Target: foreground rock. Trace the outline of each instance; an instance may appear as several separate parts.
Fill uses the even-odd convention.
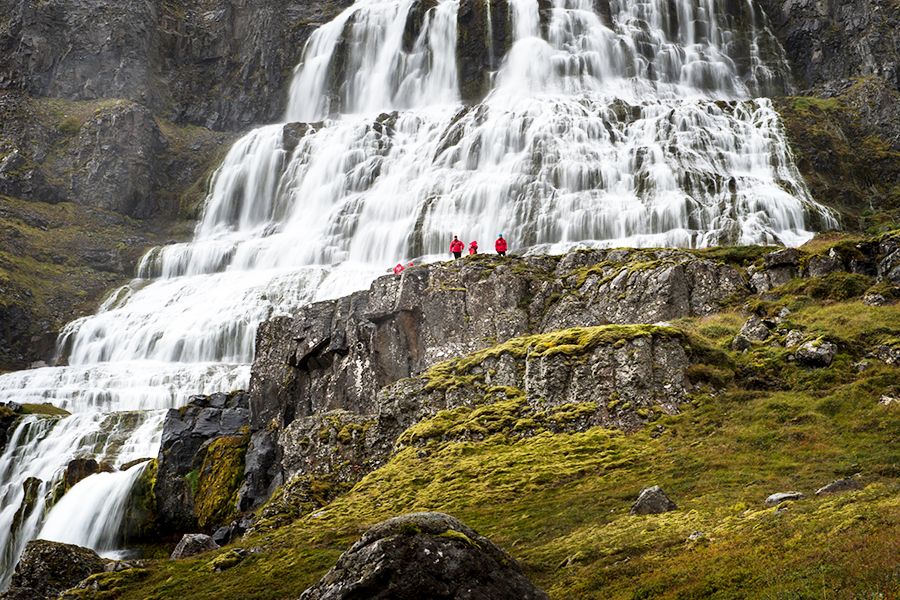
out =
[[[513,559],[489,540],[481,536],[453,517],[439,513],[417,513],[387,520],[372,527],[347,551],[340,557],[336,565],[314,586],[301,594],[301,600],[347,600],[364,598],[368,600],[416,600],[424,598],[435,600],[544,600],[549,596],[529,582]]]
[[[186,534],[181,539],[170,556],[171,560],[178,560],[206,552],[218,549],[219,545],[209,535],[201,534]]]
[[[158,470],[155,494],[159,523],[164,529],[176,532],[195,531],[201,527],[211,528],[222,524],[218,518],[225,520],[230,516],[227,505],[236,482],[226,471],[236,468],[238,479],[244,468],[243,459],[245,440],[243,431],[249,420],[247,396],[242,392],[193,397],[187,406],[168,411],[164,424],[158,460]]]
[[[829,341],[815,340],[803,344],[796,350],[796,357],[799,362],[804,365],[815,368],[820,368],[830,366],[837,352],[837,346]]]
[[[105,567],[104,561],[92,550],[78,546],[43,540],[30,541],[16,567],[9,590],[0,596],[1,600],[34,600],[55,598],[64,591],[74,586],[92,574],[103,572]]]
[[[671,500],[659,486],[652,486],[641,491],[638,498],[631,508],[630,513],[636,515],[659,514],[675,510],[677,509],[677,505]]]

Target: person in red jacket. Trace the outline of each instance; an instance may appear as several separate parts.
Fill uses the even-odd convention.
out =
[[[507,242],[504,238],[502,234],[499,234],[498,238],[495,243],[495,250],[499,256],[506,256],[507,248]]]
[[[469,246],[469,255],[476,255],[478,250],[478,246],[477,241],[472,241]]]
[[[463,242],[459,240],[457,236],[454,236],[453,240],[450,245],[450,251],[456,259],[461,258],[465,246]]]

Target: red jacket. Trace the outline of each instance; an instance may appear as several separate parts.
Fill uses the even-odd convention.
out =
[[[457,239],[452,241],[450,245],[450,253],[462,252],[465,246],[463,242]]]
[[[476,241],[472,241],[469,246],[469,254],[472,255],[477,254],[478,246],[477,242]]]
[[[495,243],[495,249],[498,253],[507,251],[507,241],[503,238],[498,238]]]

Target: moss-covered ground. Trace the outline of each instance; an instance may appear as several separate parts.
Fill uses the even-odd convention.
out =
[[[631,434],[600,428],[568,433],[540,432],[530,437],[516,436],[515,425],[520,403],[513,389],[496,394],[497,402],[472,409],[444,412],[408,432],[419,444],[399,450],[385,466],[322,508],[279,527],[258,532],[222,550],[183,561],[150,561],[146,569],[96,576],[89,597],[143,598],[294,598],[319,578],[367,527],[387,517],[424,509],[451,513],[511,552],[531,578],[556,598],[894,598],[900,594],[900,409],[880,402],[883,396],[900,396],[900,370],[870,357],[873,347],[894,345],[900,337],[900,306],[871,307],[855,298],[836,300],[810,295],[808,288],[794,286],[773,293],[759,311],[791,310],[772,340],[738,354],[728,348],[747,315],[737,310],[703,318],[682,320],[663,330],[712,348],[695,369],[716,374],[712,385],[701,376],[690,406],[677,416],[662,415],[652,426]],[[830,368],[812,369],[799,366],[781,343],[787,329],[801,329],[809,339],[829,339],[838,345],[839,353]],[[628,509],[642,487],[660,484],[679,506],[677,511],[655,516],[631,516]],[[484,441],[448,441],[427,435],[427,429],[466,426],[480,409],[490,426]],[[833,480],[857,475],[864,488],[836,495],[816,497],[815,490]],[[765,507],[764,499],[773,492],[802,491],[807,497],[778,509]],[[589,340],[573,333],[562,347]]]

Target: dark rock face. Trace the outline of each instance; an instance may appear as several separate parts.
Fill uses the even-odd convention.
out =
[[[652,486],[641,491],[636,501],[629,512],[634,515],[660,514],[666,512],[672,511],[677,509],[677,505],[671,500],[659,486]]]
[[[29,94],[73,99],[124,98],[139,102],[174,120],[192,123],[216,129],[243,129],[254,123],[274,121],[282,112],[292,68],[299,62],[305,42],[316,26],[329,20],[351,2],[231,1],[213,5],[193,0],[170,2],[147,0],[125,3],[114,0],[53,0],[38,3],[2,0],[0,10],[9,20],[0,23],[0,87],[23,87]]]
[[[209,535],[201,534],[185,534],[176,546],[170,557],[171,560],[176,560],[196,555],[205,552],[215,550],[220,546]]]
[[[195,510],[195,494],[206,449],[217,439],[238,434],[248,423],[248,403],[246,394],[242,392],[235,393],[193,397],[188,405],[180,409],[171,409],[168,413],[164,424],[158,462],[158,468],[155,492],[159,523],[165,529],[173,531],[184,531],[198,528]]]
[[[0,596],[3,600],[32,600],[56,598],[60,593],[76,585],[90,575],[104,571],[104,561],[92,550],[82,547],[43,540],[30,541],[16,567],[9,590]]]
[[[814,1],[810,0],[760,0],[759,3],[768,15],[773,25],[774,31],[784,47],[799,83],[806,87],[824,86],[832,82],[868,75],[878,76],[891,83],[895,89],[900,89],[900,12],[893,0]]]
[[[163,151],[164,140],[149,110],[139,105],[124,103],[103,111],[96,115],[81,128],[74,149],[72,183],[72,197],[77,202],[141,218],[159,214],[161,208],[154,193],[158,183],[158,156]]]
[[[439,600],[543,600],[549,596],[529,582],[513,559],[489,540],[481,536],[453,517],[439,513],[418,513],[390,519],[372,527],[337,562],[321,581],[301,595],[301,600],[348,600],[356,598],[375,600],[410,600],[424,598]]]

